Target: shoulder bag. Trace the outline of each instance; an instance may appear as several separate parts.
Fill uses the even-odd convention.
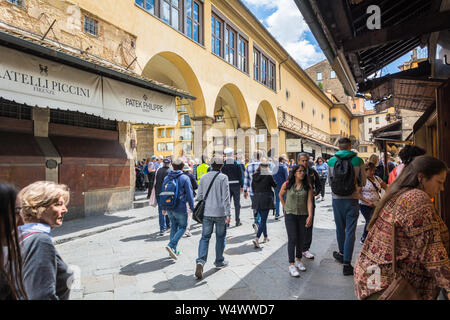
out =
[[[215,180],[220,173],[219,171],[214,177],[210,184],[206,194],[204,198],[198,202],[194,209],[192,217],[196,222],[201,223],[202,223],[204,215],[205,206],[206,200],[210,191],[211,188]]]
[[[382,294],[377,300],[422,300],[414,287],[410,285],[406,279],[401,276],[397,275],[396,247],[395,213],[394,210],[392,225],[393,230],[392,237],[392,268],[391,273],[393,276],[393,282],[389,286]]]

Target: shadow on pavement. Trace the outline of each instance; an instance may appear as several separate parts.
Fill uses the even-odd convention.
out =
[[[131,216],[129,217],[121,217],[106,215],[101,215],[97,216],[94,216],[72,220],[66,222],[60,227],[52,230],[52,236],[54,237],[63,236],[68,234],[75,233],[80,231],[84,231],[98,227],[102,227],[135,218]]]
[[[301,273],[300,279],[291,277],[288,271],[287,243],[284,244],[258,264],[257,266],[230,289],[221,296],[219,300],[261,299],[266,300],[294,299],[303,300],[355,300],[353,276],[342,276],[342,266],[332,258],[332,253],[337,247],[335,230],[315,228],[313,234],[313,244],[312,249],[317,253],[314,260],[302,259],[307,271]],[[256,251],[252,244],[244,244],[238,247],[226,249],[225,253],[229,255],[240,255]],[[355,263],[361,249],[361,244],[356,240],[352,263]],[[356,239],[361,235],[363,229],[359,225],[356,232]],[[264,247],[259,251],[264,253]]]
[[[171,279],[164,281],[162,281],[154,285],[154,293],[161,293],[171,291],[182,291],[203,286],[207,284],[207,281],[199,280],[195,278],[194,274],[190,275],[186,275],[180,274]],[[211,275],[217,271],[211,270],[203,274],[203,278]],[[196,297],[192,297],[193,300]]]
[[[121,268],[120,274],[125,275],[136,275],[161,270],[175,263],[171,258],[167,257],[156,260],[143,263],[141,263],[145,260],[139,260]]]
[[[260,249],[255,248],[253,244],[247,244],[249,243],[245,244],[244,244],[238,247],[230,248],[225,250],[224,253],[230,255],[239,255],[248,253],[253,252],[261,251],[263,249],[259,248]]]
[[[232,244],[241,243],[247,241],[249,241],[255,238],[255,235],[252,231],[252,233],[244,235],[237,236],[235,237],[231,237],[228,239],[226,241],[227,244]]]

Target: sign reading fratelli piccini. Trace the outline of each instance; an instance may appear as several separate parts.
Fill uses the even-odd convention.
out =
[[[0,96],[6,99],[34,106],[83,112],[109,119],[128,122],[159,124],[164,125],[176,125],[176,110],[174,97],[151,90],[131,85],[77,69],[69,66],[0,46]]]

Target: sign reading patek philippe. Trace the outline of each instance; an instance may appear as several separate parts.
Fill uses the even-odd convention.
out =
[[[123,121],[138,122],[150,122],[155,124],[176,125],[177,121],[177,115],[175,102],[175,98],[171,96],[154,91],[130,85],[108,78],[103,78],[104,84],[103,90],[104,94],[104,116],[111,118],[117,117],[119,112]],[[148,121],[143,121],[145,119]]]
[[[85,112],[99,116],[102,116],[101,76],[89,73],[58,63],[4,47],[0,47],[0,96],[6,99],[34,106],[57,108],[75,111]]]

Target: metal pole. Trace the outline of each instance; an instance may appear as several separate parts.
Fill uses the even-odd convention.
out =
[[[384,156],[385,172],[385,177],[388,178],[389,176],[389,168],[387,158],[387,141],[385,141],[383,142],[384,152]]]

